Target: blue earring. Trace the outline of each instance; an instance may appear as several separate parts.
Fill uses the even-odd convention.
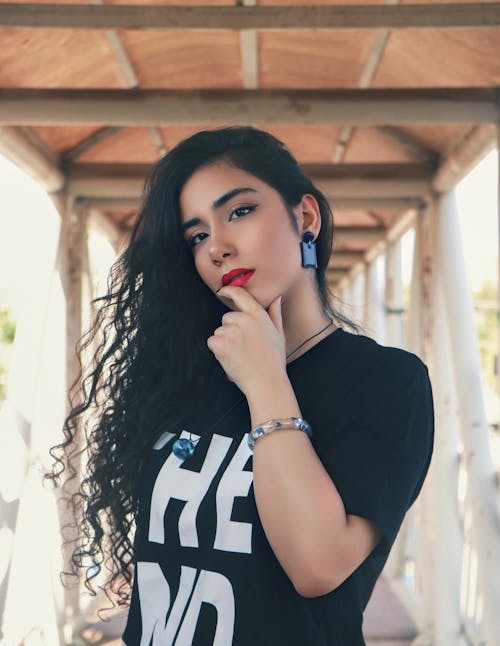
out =
[[[303,235],[303,239],[300,244],[301,248],[302,262],[302,267],[313,267],[317,268],[316,244],[314,240],[314,234],[310,231],[306,231]]]

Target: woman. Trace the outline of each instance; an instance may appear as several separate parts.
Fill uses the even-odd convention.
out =
[[[433,439],[433,402],[427,367],[417,356],[404,350],[380,345],[334,309],[324,276],[333,242],[333,219],[327,202],[283,144],[269,134],[248,126],[200,132],[180,143],[156,164],[148,179],[141,210],[128,246],[113,268],[108,293],[83,347],[99,342],[94,363],[83,380],[83,397],[65,421],[65,442],[57,448],[67,453],[79,444],[77,428],[84,423],[89,460],[79,495],[73,496],[76,514],[82,515],[80,537],[73,553],[73,572],[87,565],[87,588],[105,563],[110,573],[105,588],[130,606],[123,641],[126,646],[163,645],[357,646],[363,644],[362,615],[405,514],[420,491],[431,458]],[[52,477],[57,478],[66,463],[61,452]],[[349,325],[357,335],[334,323]]]

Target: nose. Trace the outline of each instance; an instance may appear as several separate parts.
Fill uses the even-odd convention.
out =
[[[234,254],[234,245],[225,237],[219,232],[218,234],[212,233],[209,243],[209,255],[212,261],[216,264],[223,261],[228,256]]]

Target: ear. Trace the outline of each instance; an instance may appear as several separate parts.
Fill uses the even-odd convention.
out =
[[[318,202],[312,194],[304,194],[301,199],[301,201],[296,210],[297,220],[299,230],[301,237],[305,231],[311,231],[314,235],[316,240],[321,228],[321,214]]]

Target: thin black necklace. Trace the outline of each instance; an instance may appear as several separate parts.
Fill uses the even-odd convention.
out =
[[[310,340],[315,337],[322,333],[325,330],[331,325],[333,324],[333,319],[330,319],[330,322],[323,328],[317,333],[313,335],[300,344],[295,350],[289,353],[286,357],[286,359],[287,359]]]
[[[184,460],[192,456],[196,444],[198,443],[199,439],[194,442],[191,438],[191,433],[189,433],[189,439],[185,438],[178,438],[173,444],[172,451],[179,459]],[[225,418],[227,414],[236,408],[237,405],[244,401],[245,397],[240,397],[215,423],[210,426],[209,431],[218,424]],[[333,322],[332,318],[329,323],[318,332],[313,335],[300,344],[295,350],[287,355],[286,360],[306,343],[326,330]]]

